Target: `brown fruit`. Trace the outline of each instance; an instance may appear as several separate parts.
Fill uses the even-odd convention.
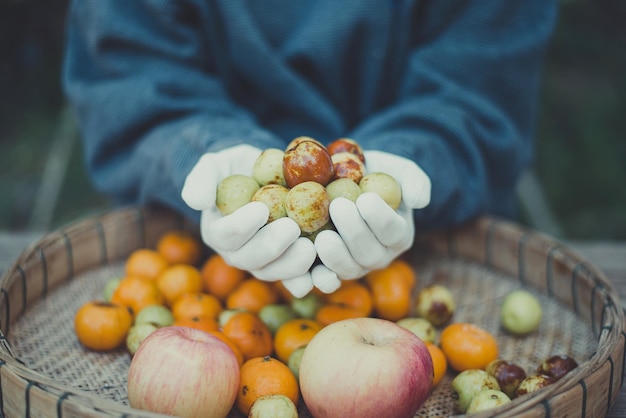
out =
[[[497,359],[488,364],[486,368],[487,373],[495,377],[499,384],[502,391],[510,398],[515,397],[516,391],[519,385],[527,376],[525,371],[518,365],[503,359]]]
[[[566,374],[577,367],[579,366],[575,359],[567,355],[553,355],[548,358],[542,362],[538,368],[537,372],[541,374],[545,374],[552,377],[556,380],[560,379]]]
[[[555,382],[557,380],[550,376],[542,374],[534,374],[528,376],[520,382],[515,394],[516,397],[520,396],[537,391]]]
[[[319,183],[312,181],[307,181],[296,185],[290,189],[286,199],[285,205],[288,217],[292,219],[299,225],[302,232],[309,233],[316,231],[326,225],[330,221],[329,210],[330,200],[325,188]]]
[[[449,289],[440,285],[432,284],[420,290],[417,296],[416,303],[416,311],[419,316],[427,319],[436,326],[440,326],[448,322],[454,314],[456,307],[455,301],[453,296]]]
[[[303,140],[296,145],[285,152],[283,160],[283,173],[288,187],[291,188],[303,182],[312,181],[316,182],[324,186],[330,182],[333,177],[334,173],[333,163],[330,155],[323,145],[316,141],[312,140]]]
[[[365,166],[358,156],[348,152],[340,152],[332,155],[331,158],[333,163],[334,175],[333,179],[345,178],[350,179],[356,183],[360,182],[365,173]]]
[[[312,141],[317,143],[318,144],[323,146],[323,144],[319,141],[311,137],[307,136],[300,136],[295,138],[289,143],[285,149],[285,151],[289,150],[296,147],[300,142],[307,141]]]
[[[361,162],[365,163],[365,159],[363,150],[359,144],[355,140],[348,138],[338,138],[327,146],[328,151],[332,155],[342,152],[348,152],[353,154],[357,156]]]

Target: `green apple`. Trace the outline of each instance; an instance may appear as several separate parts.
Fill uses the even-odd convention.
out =
[[[519,289],[511,292],[506,295],[500,307],[500,321],[503,328],[510,333],[517,335],[525,335],[534,331],[539,327],[542,317],[542,307],[538,299],[528,291]]]

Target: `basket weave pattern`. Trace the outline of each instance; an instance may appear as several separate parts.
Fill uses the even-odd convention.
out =
[[[602,417],[614,402],[621,386],[624,364],[624,318],[617,295],[608,279],[592,264],[552,238],[499,219],[481,218],[461,228],[419,238],[405,257],[415,266],[418,273],[418,289],[429,283],[443,283],[452,290],[458,303],[456,318],[476,323],[498,335],[502,357],[517,360],[527,371],[535,368],[539,361],[551,354],[570,353],[579,361],[580,367],[555,384],[536,394],[516,399],[510,404],[493,412],[502,417],[577,416]],[[136,248],[153,246],[165,231],[176,228],[195,228],[168,210],[141,207],[123,209],[76,222],[45,237],[25,251],[0,281],[0,407],[4,416],[147,416],[157,415],[128,408],[126,396],[126,378],[130,357],[124,350],[107,354],[90,352],[81,347],[73,332],[73,315],[83,302],[100,297],[105,280],[123,274],[123,260]],[[499,331],[498,310],[501,299],[508,291],[521,287],[531,290],[540,300],[544,308],[544,320],[538,332],[524,339],[508,336]],[[417,416],[448,416],[453,414],[448,375],[434,391]],[[302,415],[308,415],[301,405]]]

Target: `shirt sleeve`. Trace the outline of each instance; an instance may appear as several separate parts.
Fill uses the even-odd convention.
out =
[[[401,76],[399,99],[357,126],[349,136],[356,137],[365,149],[377,149],[401,155],[416,161],[430,177],[432,182],[431,204],[426,208],[415,212],[417,226],[425,230],[460,223],[483,212],[512,217],[516,206],[515,187],[518,176],[531,161],[533,149],[533,129],[543,53],[553,29],[556,12],[554,3],[549,0],[474,2],[430,1],[413,24],[422,25],[418,36],[411,41],[410,59]]]
[[[132,0],[78,0],[71,4],[68,17],[66,52],[63,76],[64,88],[69,100],[76,112],[84,142],[86,164],[96,187],[120,204],[159,202],[170,206],[196,220],[199,214],[186,206],[180,196],[185,177],[203,153],[229,147],[244,142],[262,149],[282,145],[279,139],[256,124],[254,116],[231,101],[215,74],[217,69],[209,42],[199,31],[211,30],[210,15],[197,1],[193,10],[181,7],[182,2]]]

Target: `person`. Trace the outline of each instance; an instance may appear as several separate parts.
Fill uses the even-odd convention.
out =
[[[430,231],[459,224],[481,214],[515,217],[515,183],[521,172],[532,161],[532,140],[542,59],[556,20],[556,5],[550,0],[348,0],[290,1],[211,0],[75,0],[69,5],[63,86],[76,114],[84,141],[86,163],[96,187],[119,204],[166,204],[198,223],[204,242],[231,263],[264,280],[281,280],[295,296],[303,296],[315,286],[327,293],[335,290],[343,279],[358,278],[372,269],[384,267],[413,244],[415,231]],[[323,231],[314,242],[300,236],[299,227],[287,217],[267,224],[268,210],[261,204],[250,203],[231,215],[223,216],[215,209],[215,188],[227,174],[247,174],[262,149],[283,148],[294,138],[306,135],[326,144],[339,137],[354,138],[365,150],[367,171],[388,171],[402,185],[403,201],[397,212],[388,210],[377,196],[365,193],[355,203],[341,198],[331,203],[330,214],[337,231]]]

